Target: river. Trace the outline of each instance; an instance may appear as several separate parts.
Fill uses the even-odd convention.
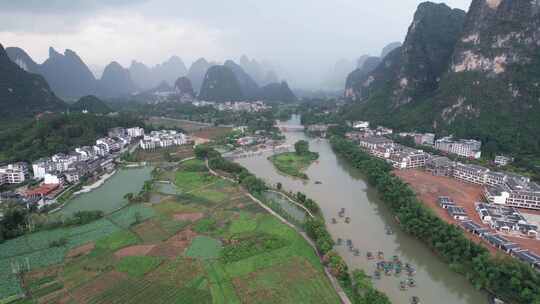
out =
[[[486,294],[473,288],[466,278],[451,271],[448,265],[443,262],[424,244],[400,230],[389,209],[379,200],[375,189],[369,186],[361,173],[336,156],[327,140],[314,140],[299,132],[286,132],[287,144],[293,144],[298,140],[304,139],[310,141],[310,149],[320,154],[319,162],[311,165],[306,172],[311,181],[305,182],[279,174],[267,159],[268,154],[250,158],[238,159],[237,161],[259,177],[272,184],[280,182],[285,190],[300,191],[320,204],[330,232],[334,238],[350,239],[356,248],[360,249],[360,256],[355,256],[344,246],[336,246],[337,250],[346,260],[350,268],[359,268],[364,270],[368,275],[372,275],[376,267],[375,262],[366,259],[366,252],[371,250],[375,255],[379,251],[383,251],[388,261],[395,254],[405,263],[411,263],[418,270],[414,278],[418,285],[405,291],[400,290],[400,281],[406,279],[405,273],[400,277],[382,275],[380,280],[375,280],[374,285],[389,296],[393,304],[409,304],[411,296],[419,296],[421,303],[438,304],[482,304],[488,302]],[[346,208],[346,215],[353,220],[348,225],[338,218],[338,213],[341,208]],[[394,233],[388,236],[385,231],[386,227],[391,227]],[[286,124],[298,124],[298,116]],[[339,219],[337,224],[330,223],[332,218]],[[314,182],[319,181],[323,183],[318,185]]]

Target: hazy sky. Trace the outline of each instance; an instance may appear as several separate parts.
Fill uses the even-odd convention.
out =
[[[74,49],[88,65],[103,66],[114,60],[127,67],[134,58],[150,65],[159,63],[174,55],[180,56],[188,66],[199,57],[220,61],[230,58],[236,59],[243,54],[262,60],[267,60],[283,68],[296,86],[313,85],[340,58],[354,60],[362,54],[379,54],[382,47],[390,42],[403,40],[416,8],[423,1],[408,0],[182,0],[0,0],[0,42],[5,46],[18,46],[24,48],[36,61],[41,62],[47,58],[49,45],[61,52],[66,48]],[[447,0],[447,5],[467,10],[471,0]]]

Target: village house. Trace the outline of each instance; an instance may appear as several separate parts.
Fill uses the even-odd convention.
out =
[[[498,167],[503,167],[508,165],[509,164],[515,160],[511,157],[503,156],[504,155],[499,155],[495,157],[494,162]]]

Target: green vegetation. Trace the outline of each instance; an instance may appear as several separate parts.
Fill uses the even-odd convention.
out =
[[[283,153],[272,156],[270,160],[279,171],[285,174],[295,177],[303,179],[308,179],[308,177],[303,171],[308,167],[316,160],[318,159],[318,154],[309,154],[299,155],[295,153],[291,152],[286,152],[288,153]]]
[[[97,116],[89,114],[57,114],[55,115],[46,115],[30,122],[15,126],[7,132],[0,132],[0,161],[15,161],[19,160],[28,161],[32,161],[42,157],[49,156],[61,152],[68,152],[77,146],[81,146],[93,144],[97,138],[106,135],[109,129],[115,127],[122,127],[143,126],[144,124],[137,118],[123,114],[115,117],[103,116]]]
[[[161,259],[157,257],[141,256],[129,256],[121,259],[119,263],[116,266],[116,270],[122,272],[126,273],[130,276],[135,277],[143,277],[147,273],[153,270],[158,267],[161,262]]]
[[[96,248],[100,249],[104,249],[110,251],[114,251],[121,248],[132,245],[137,244],[138,240],[137,236],[132,233],[128,231],[118,231],[104,238],[97,241],[96,244]]]
[[[303,171],[307,169],[319,156],[318,153],[312,152],[309,151],[309,142],[302,140],[295,143],[295,153],[288,152],[275,155],[269,158],[270,160],[279,171],[285,174],[295,177],[303,179],[308,179],[308,177]]]
[[[198,236],[193,240],[191,245],[186,252],[186,256],[195,258],[206,259],[214,259],[218,257],[221,249],[221,243],[217,240],[209,237],[203,236]]]
[[[446,223],[419,201],[414,192],[408,185],[392,174],[392,167],[382,160],[376,159],[359,150],[357,146],[346,140],[335,137],[330,141],[337,154],[341,155],[366,174],[369,182],[377,188],[383,202],[389,205],[397,218],[403,230],[423,241],[430,247],[457,272],[464,274],[478,289],[483,288],[495,294],[506,301],[514,303],[540,303],[540,275],[529,266],[513,258],[502,256],[492,257],[486,248],[473,242],[466,238],[462,230],[455,226]]]

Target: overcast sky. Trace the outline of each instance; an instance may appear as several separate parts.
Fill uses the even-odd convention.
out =
[[[288,72],[286,76],[297,86],[314,85],[339,58],[354,60],[362,54],[378,55],[382,47],[390,42],[403,40],[416,8],[421,1],[409,0],[141,0],[0,0],[0,42],[5,46],[18,46],[23,48],[39,63],[48,57],[48,47],[52,46],[61,52],[66,48],[76,51],[88,65],[103,66],[114,60],[127,67],[134,58],[150,65],[159,63],[174,55],[180,56],[188,66],[199,57],[220,61],[231,58],[236,59],[245,54],[256,59],[270,61]],[[471,0],[447,0],[447,4],[454,8],[468,9]]]

